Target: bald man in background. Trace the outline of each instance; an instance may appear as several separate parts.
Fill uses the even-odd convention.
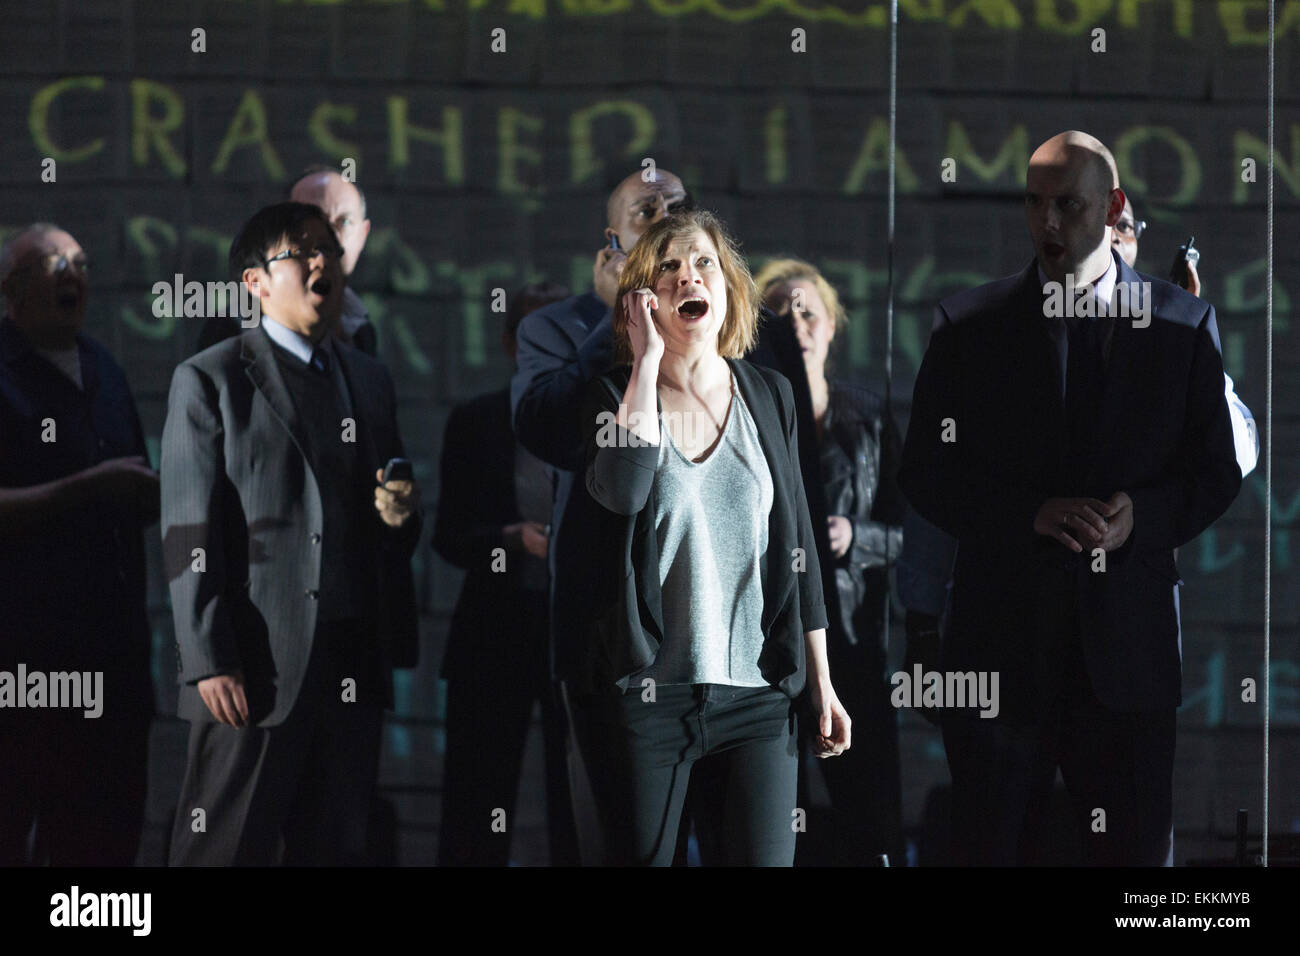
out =
[[[335,169],[313,165],[292,185],[289,198],[294,201],[317,205],[325,212],[344,251],[342,262],[344,276],[350,279],[370,233],[371,223],[368,218],[365,197],[359,186],[347,180]],[[377,355],[377,333],[369,318],[367,309],[359,295],[348,285],[344,290],[338,337],[371,356]]]
[[[1024,209],[1036,257],[1021,273],[943,299],[917,380],[899,483],[919,515],[958,540],[949,618],[939,662],[941,672],[980,674],[995,691],[993,708],[977,708],[948,698],[939,714],[953,783],[953,862],[988,866],[1042,862],[1041,826],[1058,766],[1075,806],[1085,862],[1096,865],[1162,865],[1170,847],[1175,711],[1182,699],[1174,549],[1197,536],[1228,508],[1240,488],[1214,309],[1171,283],[1133,272],[1109,243],[1126,201],[1110,151],[1086,132],[1068,131],[1043,142],[1029,161]]]
[[[563,631],[569,614],[583,612],[584,592],[567,589],[565,569],[555,565],[564,560],[566,519],[572,499],[583,498],[596,507],[573,477],[582,467],[583,439],[578,410],[585,383],[610,368],[613,350],[612,312],[620,274],[629,251],[649,227],[673,211],[687,207],[691,200],[678,176],[659,168],[648,182],[640,171],[629,175],[611,192],[606,208],[605,246],[598,251],[593,262],[593,290],[549,305],[526,316],[517,329],[517,369],[511,384],[512,422],[521,444],[557,471],[552,526],[556,541],[551,551],[555,629]],[[573,555],[579,562],[583,556],[581,549]]]
[[[592,291],[567,298],[526,315],[517,330],[517,369],[511,384],[512,423],[521,444],[553,469],[554,490],[550,557],[552,581],[552,637],[578,632],[569,622],[584,612],[585,590],[571,580],[586,558],[581,536],[590,516],[600,511],[574,476],[582,467],[583,439],[579,416],[580,399],[587,382],[610,368],[613,352],[612,312],[619,279],[628,252],[650,226],[672,212],[689,206],[691,199],[678,176],[659,168],[649,180],[640,171],[630,174],[617,185],[606,202],[605,244],[594,256]],[[563,672],[564,660],[552,661]]]

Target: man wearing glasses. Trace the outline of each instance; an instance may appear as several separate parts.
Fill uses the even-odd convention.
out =
[[[23,666],[28,680],[0,694],[0,865],[132,866],[143,823],[148,731],[153,712],[149,627],[146,614],[144,529],[158,519],[158,477],[149,465],[138,413],[123,372],[104,347],[81,332],[87,306],[87,257],[75,239],[57,226],[40,222],[22,229],[0,249],[0,283],[8,313],[0,322],[0,634],[0,672],[16,675]],[[34,674],[53,685],[55,672],[103,675],[95,703],[82,699],[80,707],[56,707],[54,698],[31,693]]]
[[[391,667],[415,665],[416,613],[409,560],[420,533],[419,493],[413,481],[381,482],[385,461],[403,457],[392,376],[375,360],[334,340],[343,289],[342,248],[318,206],[288,202],[264,208],[247,222],[230,248],[230,269],[259,298],[264,322],[185,361],[174,373],[162,443],[162,522],[165,569],[170,583],[180,666],[179,715],[192,721],[187,763],[169,851],[172,865],[342,865],[366,862],[366,823],[378,765],[383,708],[392,704]]]
[[[312,165],[290,186],[286,199],[319,206],[326,215],[343,250],[341,262],[345,283],[350,278],[369,236],[371,224],[367,217],[365,197],[359,186],[344,179],[337,170],[321,165]],[[341,298],[340,319],[335,335],[340,340],[372,356],[377,356],[377,332],[363,300],[351,287],[345,285]],[[238,335],[242,330],[240,322],[230,317],[217,315],[209,318],[201,330],[196,351],[201,351],[222,340]]]

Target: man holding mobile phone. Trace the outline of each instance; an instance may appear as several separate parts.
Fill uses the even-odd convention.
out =
[[[524,317],[517,330],[517,370],[511,382],[512,425],[521,444],[552,468],[554,493],[548,561],[551,575],[551,674],[564,674],[567,662],[562,635],[578,633],[588,591],[583,579],[588,549],[586,544],[601,510],[574,475],[583,467],[583,436],[578,412],[585,384],[611,367],[613,354],[613,309],[619,278],[628,252],[651,226],[672,212],[691,208],[692,199],[679,178],[663,168],[638,170],[622,180],[610,195],[606,205],[605,245],[594,256],[593,290],[550,304]],[[579,839],[585,859],[593,854],[584,814],[579,812]],[[572,768],[575,802],[580,800],[579,774]]]
[[[403,457],[392,378],[379,361],[334,341],[343,290],[342,248],[328,219],[318,206],[289,202],[263,208],[244,225],[230,249],[230,270],[260,297],[264,322],[181,363],[173,376],[162,440],[161,488],[164,565],[170,583],[181,681],[179,716],[191,721],[187,763],[169,849],[171,865],[344,865],[366,863],[367,822],[379,758],[383,709],[392,703],[391,668],[415,666],[418,633],[410,559],[421,530],[419,489],[411,476],[398,474]]]
[[[1243,479],[1253,471],[1257,464],[1259,448],[1258,430],[1251,411],[1236,393],[1233,380],[1224,372],[1225,396],[1230,413],[1236,457]],[[1126,264],[1132,267],[1136,262],[1140,238],[1146,227],[1146,222],[1137,220],[1131,202],[1126,198],[1122,215],[1112,232],[1112,245]],[[1200,296],[1201,286],[1198,270],[1199,256],[1185,256],[1184,263],[1186,283],[1180,283],[1194,296]]]

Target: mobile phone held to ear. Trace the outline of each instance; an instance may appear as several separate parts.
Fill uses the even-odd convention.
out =
[[[390,481],[413,481],[413,469],[412,462],[405,458],[392,458],[385,464],[381,484],[385,485]]]
[[[617,235],[618,234],[611,233],[607,246],[607,247],[616,251],[622,251]]]
[[[1194,266],[1199,262],[1200,253],[1194,246],[1194,236],[1191,236],[1185,244],[1179,247],[1172,265],[1170,273],[1170,281],[1185,289],[1190,286],[1190,277],[1188,271],[1189,262]]]

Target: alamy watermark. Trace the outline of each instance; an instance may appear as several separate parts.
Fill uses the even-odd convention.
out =
[[[894,688],[891,694],[891,702],[895,708],[911,707],[922,708],[979,708],[981,718],[995,718],[1000,711],[999,694],[999,672],[976,671],[954,672],[923,671],[922,664],[916,663],[911,673],[900,671],[893,674],[890,681]]]
[[[149,936],[151,931],[151,892],[100,893],[82,892],[78,885],[72,885],[68,893],[56,893],[51,896],[50,925],[54,927],[129,927],[135,936]]]
[[[19,663],[15,672],[0,669],[0,708],[34,708],[83,709],[85,718],[95,719],[103,714],[103,672],[28,671],[25,663]]]
[[[1064,284],[1051,280],[1044,285],[1044,316],[1050,318],[1093,318],[1104,315],[1111,315],[1133,319],[1133,328],[1145,328],[1150,325],[1152,293],[1150,282],[1129,282],[1116,281],[1109,306],[1098,302],[1094,289],[1076,285],[1074,275],[1067,272]],[[1078,293],[1085,289],[1089,290],[1083,296]]]
[[[637,410],[627,414],[628,427],[619,429],[616,412],[605,410],[596,415],[597,432],[596,439],[597,448],[624,447],[642,447],[654,444],[638,434],[638,429],[655,422],[656,418],[650,413]],[[678,444],[696,448],[700,434],[714,434],[710,416],[703,412],[689,412],[672,411],[659,413],[658,417],[665,428],[681,436]]]
[[[260,298],[251,292],[246,283],[239,281],[217,282],[183,281],[183,274],[175,274],[172,283],[161,281],[155,283],[152,288],[154,299],[152,312],[155,318],[206,317],[236,318],[244,329],[256,328],[261,322]]]

